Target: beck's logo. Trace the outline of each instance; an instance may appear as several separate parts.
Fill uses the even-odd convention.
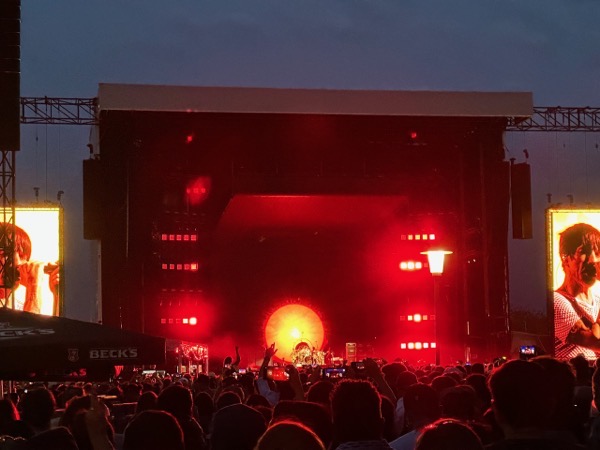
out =
[[[73,362],[75,362],[79,360],[78,349],[76,348],[68,348],[68,361]]]
[[[120,348],[118,349],[89,349],[89,359],[130,359],[138,357],[138,348]]]
[[[49,335],[55,333],[54,329],[48,328],[37,328],[29,326],[15,326],[8,322],[0,322],[0,340],[4,341],[9,340],[32,337]]]

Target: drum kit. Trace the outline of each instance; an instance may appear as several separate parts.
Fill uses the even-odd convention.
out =
[[[325,364],[326,352],[318,350],[312,345],[305,341],[302,341],[294,345],[291,355],[292,364],[296,366],[312,366],[317,365],[321,366]]]

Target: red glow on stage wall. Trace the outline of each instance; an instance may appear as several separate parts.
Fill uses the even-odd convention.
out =
[[[268,319],[265,328],[265,341],[268,346],[275,341],[276,348],[279,349],[277,356],[290,361],[290,355],[296,346],[303,342],[319,351],[323,344],[325,332],[321,319],[313,310],[308,307],[297,304],[291,304],[278,308]]]

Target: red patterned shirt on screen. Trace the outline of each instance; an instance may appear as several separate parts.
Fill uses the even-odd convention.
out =
[[[559,359],[569,359],[581,354],[588,360],[595,360],[599,355],[593,350],[579,345],[567,343],[567,339],[574,326],[581,318],[582,313],[587,318],[590,323],[596,322],[600,311],[600,298],[594,294],[592,298],[592,303],[583,302],[574,297],[570,300],[558,292],[554,292],[554,302],[555,348],[555,357]],[[577,303],[580,313],[578,313],[572,303],[572,301]]]

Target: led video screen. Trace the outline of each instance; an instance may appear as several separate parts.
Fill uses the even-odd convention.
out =
[[[62,308],[62,283],[61,279],[62,267],[62,208],[51,206],[44,207],[16,207],[14,223],[16,227],[14,232],[15,248],[14,264],[17,269],[11,277],[11,270],[5,270],[4,262],[2,266],[2,301],[4,306],[26,311],[48,315],[60,315]],[[2,234],[10,234],[10,209],[0,210],[0,224]]]
[[[600,286],[597,280],[600,276],[600,208],[549,208],[546,214],[546,223],[548,266],[548,288],[551,294],[551,299],[553,322],[554,356],[561,359],[569,359],[582,354],[587,360],[594,360],[600,356]]]

